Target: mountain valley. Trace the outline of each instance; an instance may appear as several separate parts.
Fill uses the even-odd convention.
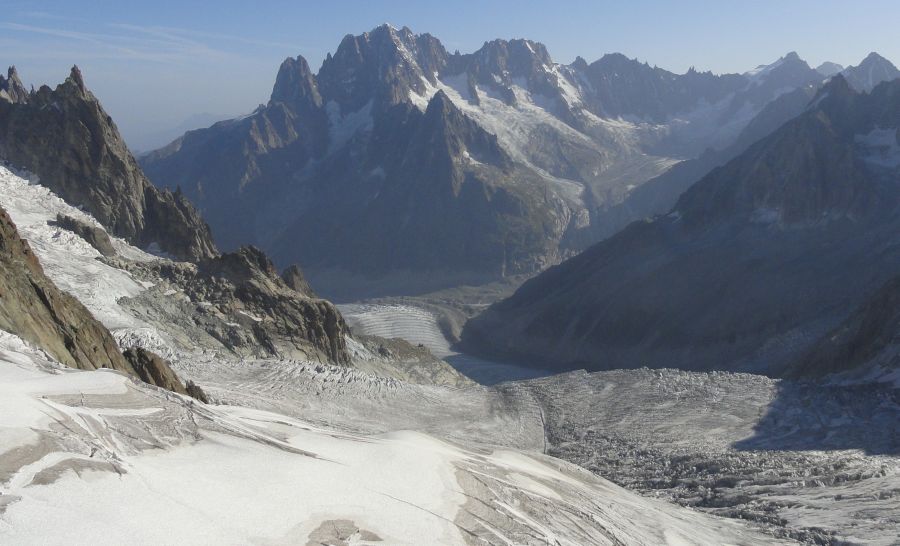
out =
[[[188,132],[160,149],[135,156],[97,96],[86,83],[95,73],[73,66],[62,84],[27,88],[13,66],[0,84],[0,544],[512,545],[895,545],[900,529],[900,70],[876,52],[851,67],[827,61],[813,68],[794,51],[744,73],[672,72],[616,53],[559,64],[537,40],[496,38],[471,53],[450,52],[436,37],[385,24],[359,34],[347,34],[315,73],[302,55],[283,60],[268,100],[249,114]],[[171,69],[210,53],[201,44],[223,34],[110,24],[102,33],[54,33],[53,37],[90,45],[124,29],[161,51],[141,61],[140,49],[119,47],[128,67],[158,63]],[[285,44],[229,38],[246,54]],[[174,60],[171,43],[189,48],[187,58]],[[162,99],[186,101],[180,86]]]

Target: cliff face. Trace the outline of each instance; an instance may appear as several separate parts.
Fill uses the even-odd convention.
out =
[[[86,88],[76,67],[68,79],[54,90],[44,87],[35,92],[25,93],[14,72],[0,83],[0,158],[38,175],[31,180],[49,188],[70,205],[74,205],[93,215],[111,234],[119,235],[134,245],[163,252],[183,262],[162,261],[151,274],[155,283],[163,272],[186,282],[185,289],[202,301],[214,300],[226,315],[238,315],[230,323],[245,323],[246,336],[218,335],[228,347],[237,346],[267,354],[287,354],[338,363],[349,361],[343,337],[348,332],[339,313],[329,302],[316,298],[297,267],[289,272],[290,285],[276,274],[266,255],[250,249],[220,256],[211,240],[210,230],[180,191],[159,190],[146,179],[96,98]],[[79,235],[110,259],[116,255],[107,233],[95,226],[83,225],[71,218],[57,216],[52,223]],[[283,96],[298,112],[317,104],[316,94],[295,93]],[[304,62],[284,68],[293,85],[299,85],[304,73]],[[267,319],[256,322],[240,312]],[[144,374],[145,379],[157,376]]]
[[[180,193],[157,189],[146,178],[120,136],[115,125],[94,96],[85,86],[80,71],[74,66],[71,75],[54,90],[44,86],[35,92],[25,93],[13,70],[0,88],[0,158],[19,168],[25,169],[39,176],[42,183],[68,202],[87,210],[111,232],[142,248],[153,245],[179,259],[192,261],[214,256],[217,252],[208,227],[193,207]]]
[[[194,300],[211,302],[230,314],[250,315],[255,323],[252,330],[256,345],[268,348],[271,354],[291,356],[294,350],[309,357],[311,351],[324,355],[325,360],[346,365],[349,361],[345,338],[350,332],[343,318],[331,302],[310,297],[291,286],[280,276],[267,256],[254,247],[244,247],[235,252],[206,260],[200,263],[194,276],[183,276],[184,287]]]

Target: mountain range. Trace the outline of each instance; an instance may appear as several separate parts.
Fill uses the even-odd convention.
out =
[[[869,93],[855,91],[840,74],[821,88],[802,113],[686,189],[668,215],[635,223],[570,260],[526,282],[512,297],[496,304],[467,325],[462,338],[470,345],[500,355],[510,355],[564,368],[665,367],[744,370],[780,375],[801,369],[808,373],[832,371],[796,361],[900,270],[900,240],[896,239],[900,193],[897,186],[900,163],[900,79],[879,84]]]
[[[225,249],[251,242],[272,253],[276,263],[301,262],[316,285],[326,293],[376,277],[422,278],[437,284],[482,281],[537,272],[576,253],[632,221],[660,211],[658,207],[626,204],[640,187],[682,161],[729,148],[768,105],[791,91],[821,85],[825,78],[794,53],[744,74],[674,73],[613,53],[591,63],[581,58],[566,66],[553,61],[544,45],[528,40],[493,40],[471,54],[449,53],[435,37],[385,25],[359,36],[347,35],[315,74],[303,57],[289,58],[280,66],[269,102],[247,116],[189,132],[166,147],[141,157],[148,176],[162,187],[179,188],[199,207]],[[682,188],[667,190],[674,201]]]

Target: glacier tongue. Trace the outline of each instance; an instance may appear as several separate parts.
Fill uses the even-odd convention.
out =
[[[271,411],[229,405],[208,406],[135,382],[111,371],[75,372],[58,368],[9,334],[0,336],[0,385],[4,448],[0,455],[0,540],[5,544],[64,543],[117,544],[127,539],[140,544],[182,543],[207,544],[285,543],[492,544],[554,544],[770,543],[771,538],[753,533],[738,521],[715,518],[631,493],[572,465],[542,455],[518,451],[466,447],[417,432],[397,431],[384,434],[360,434],[324,427]]]

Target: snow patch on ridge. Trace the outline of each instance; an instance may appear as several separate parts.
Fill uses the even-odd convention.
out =
[[[371,131],[374,123],[372,112],[372,100],[355,112],[343,113],[339,104],[334,101],[329,101],[325,106],[329,124],[329,152],[335,151],[350,140],[358,133]]]
[[[880,128],[876,128],[865,135],[855,135],[855,142],[862,147],[865,152],[864,161],[875,166],[891,169],[895,169],[900,166],[900,145],[897,138],[898,134],[898,130],[893,128],[884,129]]]

